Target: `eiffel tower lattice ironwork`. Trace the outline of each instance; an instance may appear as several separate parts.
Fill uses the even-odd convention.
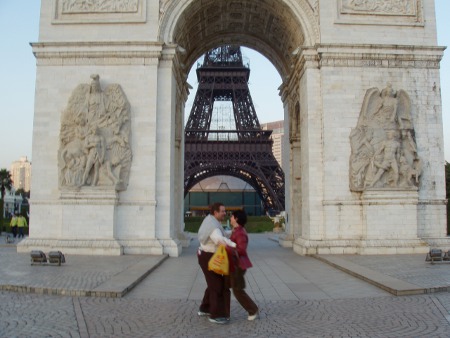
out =
[[[227,175],[239,178],[251,185],[256,191],[262,200],[266,209],[284,210],[285,199],[284,190],[284,173],[274,156],[272,150],[271,130],[262,130],[251,98],[248,83],[250,69],[244,66],[240,46],[226,45],[210,50],[205,54],[202,66],[197,69],[197,78],[199,83],[192,109],[185,128],[185,149],[184,192],[185,197],[193,186],[206,178],[219,175]],[[236,130],[210,130],[214,105],[215,101],[230,101],[232,104]]]

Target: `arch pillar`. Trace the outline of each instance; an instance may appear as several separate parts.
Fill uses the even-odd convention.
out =
[[[284,124],[285,134],[289,136],[285,139],[285,149],[289,149],[289,157],[287,163],[283,163],[283,167],[285,171],[285,210],[286,214],[285,233],[279,236],[279,244],[284,247],[292,247],[295,239],[301,230],[301,210],[302,206],[301,199],[301,170],[300,153],[301,149],[300,138],[300,111],[298,79],[294,81],[287,81],[282,85],[280,89],[282,100],[284,104],[284,120],[288,122]],[[300,73],[293,73],[294,75]]]
[[[375,71],[366,66],[365,62],[354,64],[356,52],[348,53],[346,45],[317,46],[301,51],[290,85],[298,83],[300,111],[300,147],[294,148],[296,140],[292,140],[292,169],[291,178],[295,178],[297,167],[295,163],[296,153],[300,152],[300,186],[291,181],[292,190],[301,189],[300,201],[292,196],[292,225],[298,232],[294,236],[293,250],[300,254],[380,254],[403,253],[426,253],[431,242],[441,247],[449,245],[442,233],[434,238],[428,235],[432,231],[445,228],[434,225],[445,219],[442,215],[443,209],[439,200],[427,199],[437,193],[431,184],[421,184],[418,194],[413,188],[403,192],[400,186],[379,191],[371,187],[362,193],[348,188],[350,143],[349,138],[350,132],[356,124],[357,115],[350,112],[359,110],[364,94],[373,79],[381,83],[387,78],[396,79],[399,88],[414,88],[417,74],[431,73],[434,65],[417,62],[417,73],[405,73],[406,64],[399,64],[398,70],[384,69],[385,62],[380,62],[380,67]],[[428,151],[429,143],[422,143],[421,137],[440,138],[440,133],[425,131],[429,126],[418,112],[427,111],[427,106],[419,106],[412,111],[419,150],[423,160],[431,165],[434,160]],[[371,56],[383,60],[389,58],[388,47],[375,45],[370,47]],[[406,48],[396,48],[412,59],[420,59],[420,53],[427,53],[431,48],[415,49],[415,56]],[[440,219],[431,226],[423,221],[426,217]],[[346,79],[347,73],[351,77],[353,81]],[[429,231],[426,236],[421,229]],[[424,178],[428,174],[424,168]]]
[[[294,251],[300,254],[306,254],[310,253],[303,242],[313,240],[321,240],[323,235],[323,178],[324,172],[323,155],[323,140],[321,82],[321,75],[319,67],[319,57],[316,49],[312,47],[303,49],[294,55],[294,65],[290,76],[282,87],[282,93],[283,101],[288,103],[286,120],[290,122],[287,127],[289,135],[290,163],[287,167],[290,172],[286,177],[290,182],[285,184],[289,191],[288,222],[286,233],[279,241],[282,246],[293,247]]]
[[[323,232],[323,207],[322,203],[324,186],[323,181],[324,170],[323,159],[323,145],[321,81],[321,74],[319,68],[317,51],[313,48],[305,48],[299,54],[296,62],[294,82],[299,89],[299,109],[298,114],[300,122],[297,135],[293,135],[293,157],[295,169],[291,176],[295,181],[294,185],[298,195],[297,207],[296,232],[293,247],[294,251],[301,254],[309,253],[302,244],[304,240],[321,240]]]
[[[156,153],[156,194],[157,202],[155,224],[156,228],[156,236],[163,246],[163,251],[171,256],[178,256],[181,252],[182,241],[188,245],[188,239],[182,231],[183,218],[183,157],[182,134],[180,125],[183,121],[182,114],[183,108],[180,102],[184,102],[187,96],[187,92],[181,84],[181,71],[177,56],[177,45],[166,45],[163,48],[158,67],[157,102],[157,121],[156,140],[157,144]]]

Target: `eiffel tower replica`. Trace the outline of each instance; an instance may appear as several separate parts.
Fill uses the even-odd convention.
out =
[[[185,128],[185,148],[184,191],[185,197],[193,186],[206,178],[221,175],[233,176],[241,179],[251,185],[256,191],[263,202],[266,210],[284,210],[285,202],[284,187],[284,173],[274,156],[272,150],[271,130],[262,130],[250,95],[248,84],[250,69],[244,66],[240,46],[226,45],[210,50],[205,54],[203,64],[197,70],[198,87],[191,112]],[[236,130],[210,130],[215,101],[228,101],[232,103],[235,126]]]

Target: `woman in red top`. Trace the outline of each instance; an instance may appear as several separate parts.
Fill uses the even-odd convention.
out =
[[[255,320],[258,316],[258,307],[245,291],[245,283],[244,274],[248,268],[252,267],[252,264],[249,259],[247,254],[248,236],[244,227],[247,222],[247,214],[242,210],[234,211],[230,219],[230,223],[233,229],[230,240],[236,243],[236,249],[231,249],[230,256],[233,258],[229,261],[234,263],[230,265],[231,274],[230,272],[230,281],[234,296],[241,305],[248,313],[248,320]]]

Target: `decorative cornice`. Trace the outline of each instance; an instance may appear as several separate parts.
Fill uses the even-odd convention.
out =
[[[421,68],[438,69],[445,47],[419,46],[381,45],[348,45],[344,44],[340,45],[320,45],[316,46],[319,57],[320,67],[356,67],[369,68],[373,67],[380,68]]]
[[[182,94],[183,98],[184,102],[188,95],[188,86],[187,81],[188,74],[185,66],[182,62],[182,56],[186,51],[180,46],[176,44],[164,44],[160,57],[160,64],[167,67],[172,67],[175,78],[177,85],[177,91]]]
[[[348,67],[371,68],[398,68],[439,69],[445,48],[446,47],[402,45],[369,45],[363,44],[359,45],[347,44],[318,44],[314,46],[306,47],[299,46],[292,56],[291,74],[295,76],[287,77],[281,87],[281,94],[284,99],[284,93],[292,91],[292,85],[295,85],[303,75],[306,69],[319,69],[323,67]]]
[[[140,206],[147,206],[154,207],[158,204],[156,200],[124,200],[120,199],[117,203],[117,204],[114,202],[115,205],[122,206],[133,206],[131,207]],[[29,200],[30,205],[56,205],[67,204],[65,203],[61,203],[61,199],[47,200],[38,200],[32,199],[34,200]],[[79,198],[78,202],[81,203],[81,201]],[[111,206],[111,203],[103,203],[106,204],[110,204]]]
[[[162,43],[152,42],[57,42],[55,43],[43,42],[31,44],[33,52],[37,60],[37,65],[65,65],[100,64],[132,65],[137,64],[152,65],[157,64],[158,60],[161,56],[162,47]]]
[[[157,205],[157,201],[155,200],[120,200],[119,205],[120,206],[147,206],[154,207]]]
[[[294,52],[292,65],[291,76],[285,79],[283,84],[280,87],[280,91],[283,102],[287,97],[287,93],[294,93],[298,92],[295,90],[306,69],[318,69],[320,60],[317,51],[317,47],[298,47],[296,51]]]

